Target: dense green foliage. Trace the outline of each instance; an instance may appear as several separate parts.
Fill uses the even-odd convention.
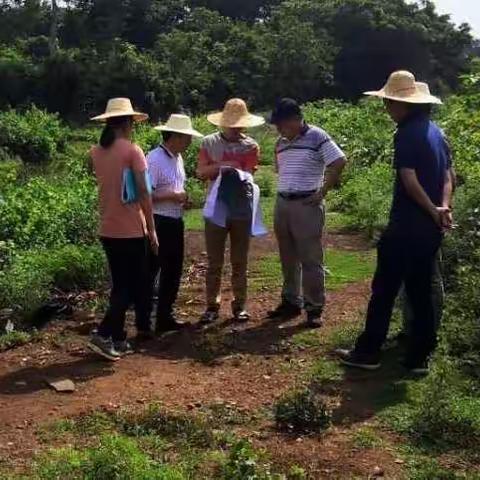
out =
[[[278,96],[294,96],[303,102],[331,96],[355,98],[364,90],[378,87],[394,68],[408,68],[443,92],[458,87],[458,75],[466,72],[472,44],[468,26],[455,27],[446,16],[439,15],[430,1],[418,3],[401,0],[271,0],[267,1],[169,0],[71,0],[59,3],[60,9],[54,16],[50,3],[39,0],[1,1],[0,8],[0,106],[10,105],[14,107],[32,102],[74,119],[82,119],[102,109],[107,98],[124,95],[133,98],[138,106],[147,110],[156,118],[183,107],[197,111],[218,108],[230,95],[241,96],[251,101],[256,108],[268,108]],[[52,21],[56,18],[57,36],[50,37]]]

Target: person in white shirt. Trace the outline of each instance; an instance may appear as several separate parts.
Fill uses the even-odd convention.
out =
[[[192,137],[204,137],[200,133],[193,129],[190,118],[186,115],[172,114],[165,125],[157,126],[156,130],[162,131],[163,143],[147,155],[148,170],[152,184],[152,191],[154,218],[157,235],[159,239],[159,255],[152,258],[151,281],[152,290],[156,278],[159,273],[158,299],[156,317],[156,333],[160,334],[182,328],[185,324],[176,320],[173,309],[178,294],[183,270],[184,252],[184,228],[183,215],[188,199],[185,189],[186,177],[182,155],[188,148],[192,141]]]

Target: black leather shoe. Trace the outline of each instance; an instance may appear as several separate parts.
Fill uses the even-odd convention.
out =
[[[274,320],[280,319],[285,320],[292,319],[297,317],[302,314],[302,310],[299,306],[286,302],[282,302],[277,308],[267,313],[267,318]]]
[[[155,330],[157,335],[169,332],[178,331],[183,329],[189,326],[189,323],[185,322],[181,322],[173,317],[169,318],[158,322]]]

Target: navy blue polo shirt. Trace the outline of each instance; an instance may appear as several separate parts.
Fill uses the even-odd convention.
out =
[[[399,124],[394,140],[394,166],[396,172],[393,201],[390,216],[390,227],[399,227],[404,233],[427,233],[437,228],[430,215],[409,196],[406,191],[400,176],[400,170],[404,168],[415,170],[419,182],[433,203],[438,206],[442,205],[444,187],[447,170],[451,168],[450,150],[442,130],[425,114],[421,113],[409,117]]]

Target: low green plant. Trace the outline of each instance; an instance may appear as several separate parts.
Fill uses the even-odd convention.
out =
[[[353,445],[357,448],[366,449],[370,449],[379,447],[382,443],[381,439],[378,435],[375,430],[369,427],[362,427],[357,430],[353,433],[352,441]]]
[[[33,106],[21,113],[11,110],[0,113],[0,145],[13,155],[18,155],[24,162],[39,163],[51,160],[58,151],[64,148],[68,134],[68,130],[62,123],[57,115],[47,113]]]
[[[274,408],[275,421],[278,428],[283,431],[295,433],[307,433],[320,432],[325,430],[329,427],[331,419],[330,411],[322,400],[308,389],[304,390],[289,392],[277,401]]]
[[[248,441],[241,440],[231,445],[227,459],[221,470],[221,474],[220,479],[225,480],[281,480],[282,476],[271,473],[270,466],[266,461],[262,461],[261,457]]]
[[[0,352],[1,352],[20,346],[24,345],[30,342],[35,338],[35,334],[33,333],[22,331],[14,331],[0,335]]]
[[[173,466],[162,464],[153,460],[141,450],[134,439],[118,435],[106,435],[101,437],[98,445],[81,450],[66,448],[51,451],[41,457],[35,464],[31,478],[42,480],[62,479],[97,480],[183,480],[187,479],[180,470]]]
[[[78,290],[90,290],[95,288],[105,281],[107,276],[105,258],[103,252],[99,246],[80,246],[68,245],[57,249],[47,250],[36,250],[16,253],[5,268],[0,271],[0,308],[13,306],[23,313],[28,313],[33,311],[49,299],[54,288],[66,292]]]

